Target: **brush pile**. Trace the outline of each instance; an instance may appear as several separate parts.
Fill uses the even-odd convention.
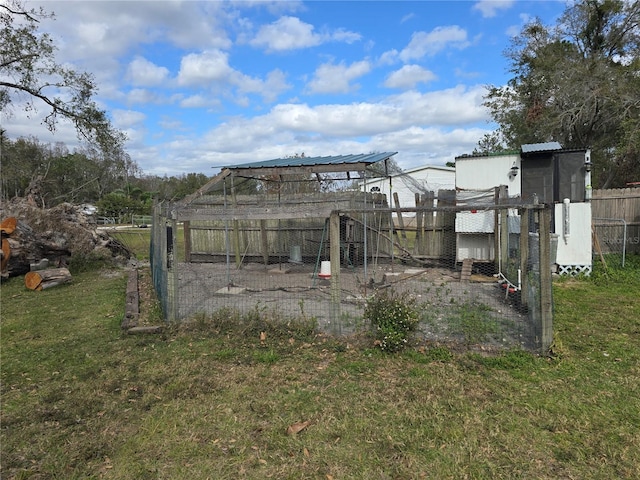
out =
[[[1,268],[1,276],[3,280],[10,277],[23,275],[28,272],[45,268],[67,268],[73,260],[99,260],[116,265],[127,263],[132,253],[123,245],[98,228],[91,215],[87,215],[82,206],[65,203],[49,209],[42,209],[23,199],[15,199],[0,205],[0,228],[2,241]]]

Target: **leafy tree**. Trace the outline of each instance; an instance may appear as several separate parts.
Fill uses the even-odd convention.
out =
[[[42,9],[27,9],[21,0],[8,0],[0,4],[0,107],[5,114],[15,105],[23,106],[26,111],[35,111],[43,106],[47,112],[43,122],[50,131],[55,131],[61,120],[71,121],[84,145],[85,150],[66,158],[60,158],[69,153],[50,152],[46,162],[29,159],[19,167],[15,161],[6,176],[3,170],[3,197],[9,195],[9,190],[27,192],[49,192],[49,196],[42,195],[42,206],[52,202],[75,201],[82,197],[88,200],[92,195],[79,195],[83,190],[82,185],[91,183],[93,178],[99,178],[100,182],[93,182],[97,197],[121,185],[138,168],[124,151],[125,135],[113,127],[105,112],[98,108],[93,98],[98,89],[91,74],[74,70],[58,63],[55,58],[56,48],[50,35],[38,31],[40,21],[55,16]],[[2,158],[3,168],[14,159],[3,154]],[[72,194],[65,196],[61,181]],[[73,170],[80,170],[89,169],[81,174],[74,174]],[[26,186],[22,185],[27,177],[29,182]],[[17,155],[24,161],[25,155]],[[62,174],[62,180],[55,176]]]
[[[485,135],[478,143],[478,147],[474,149],[473,154],[478,155],[502,152],[507,150],[505,143],[500,131],[496,131]],[[455,166],[455,162],[453,165],[446,165],[449,166]]]
[[[82,203],[95,202],[108,192],[122,188],[134,189],[139,187],[130,183],[135,180],[135,169],[127,169],[126,162],[130,161],[127,156],[121,166],[115,162],[104,158],[97,150],[85,149],[70,153],[62,143],[50,144],[41,143],[37,138],[21,138],[14,141],[9,139],[0,131],[1,148],[0,152],[1,170],[1,199],[8,200],[14,197],[24,197],[37,191],[36,203],[41,206],[50,207],[63,202]]]
[[[64,118],[72,122],[81,138],[98,145],[104,150],[109,151],[121,147],[125,139],[124,134],[113,128],[105,112],[99,109],[92,99],[97,90],[93,77],[88,73],[75,71],[56,62],[55,57],[56,48],[50,35],[38,32],[38,25],[41,19],[54,17],[43,9],[26,9],[20,0],[10,0],[0,4],[0,36],[3,40],[0,49],[0,109],[5,110],[18,98],[26,100],[26,110],[36,110],[39,103],[49,109],[44,122],[51,132],[55,130],[60,118]]]
[[[97,202],[98,210],[98,214],[101,216],[114,218],[117,223],[130,222],[132,214],[146,214],[150,213],[150,204],[146,203],[141,199],[132,198],[121,191],[115,191],[105,195]]]
[[[640,36],[640,2],[627,2],[623,0],[581,0],[568,7],[554,28],[546,26],[537,19],[525,26],[520,35],[515,37],[507,54],[514,76],[505,87],[490,86],[485,102],[508,148],[518,149],[522,144],[557,140],[566,148],[592,148],[594,186],[604,188],[624,185],[628,181],[640,177]]]
[[[99,171],[99,165],[81,153],[66,154],[54,156],[51,160],[46,178],[43,182],[48,206],[62,202],[81,203],[92,203],[99,198],[101,178]]]

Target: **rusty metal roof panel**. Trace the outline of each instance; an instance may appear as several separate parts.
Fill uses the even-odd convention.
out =
[[[369,164],[373,164],[391,157],[398,152],[383,152],[381,153],[357,154],[317,157],[299,157],[281,158],[264,161],[233,165],[225,167],[230,170],[268,168],[298,167],[324,165]]]

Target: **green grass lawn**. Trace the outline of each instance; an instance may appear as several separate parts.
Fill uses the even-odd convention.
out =
[[[84,272],[73,276],[73,283],[38,292],[25,290],[22,277],[1,284],[1,478],[6,479],[235,479],[239,478],[398,479],[488,478],[564,479],[640,478],[640,264],[622,274],[597,274],[590,280],[559,280],[554,287],[556,341],[550,358],[514,351],[496,357],[452,352],[443,347],[418,346],[395,356],[381,353],[361,339],[334,339],[316,334],[306,325],[278,325],[258,315],[238,319],[231,311],[168,329],[160,335],[136,336],[121,334],[126,278],[123,271]],[[295,435],[287,432],[294,425],[304,428]]]

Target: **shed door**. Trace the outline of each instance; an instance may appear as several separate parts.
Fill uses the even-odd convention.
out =
[[[535,193],[540,203],[552,203],[554,199],[553,191],[554,169],[553,157],[549,156],[548,157],[528,158],[522,162],[522,182],[521,186],[522,190],[522,197],[524,201],[531,202]]]

